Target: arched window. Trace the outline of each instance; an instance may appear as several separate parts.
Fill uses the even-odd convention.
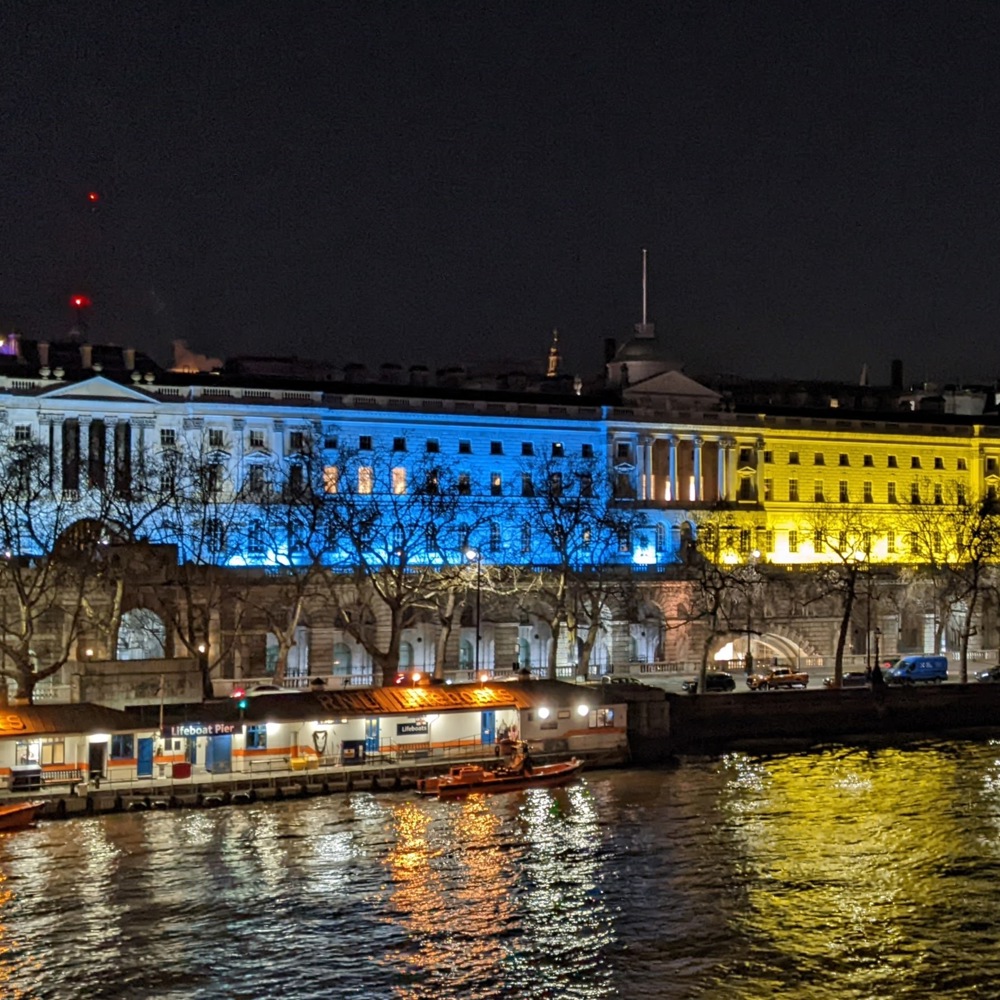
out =
[[[399,670],[408,670],[413,664],[413,649],[412,644],[406,641],[401,641],[399,651]]]
[[[123,615],[119,632],[116,655],[117,660],[143,660],[164,658],[166,631],[163,621],[153,612],[144,608],[138,608],[127,612]]]
[[[467,670],[473,669],[474,663],[474,652],[472,643],[464,639],[459,642],[459,668]]]
[[[656,550],[659,554],[665,552],[667,547],[667,540],[666,529],[663,524],[657,524],[655,528],[655,538]]]
[[[518,645],[519,650],[518,659],[519,667],[530,668],[531,662],[530,643],[528,639],[520,638]]]
[[[350,676],[352,668],[352,656],[350,648],[345,643],[336,643],[333,648],[333,674],[336,676]]]

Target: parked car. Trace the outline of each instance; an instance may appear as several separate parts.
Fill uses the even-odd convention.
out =
[[[938,655],[910,655],[900,658],[884,675],[884,679],[887,684],[904,685],[918,683],[940,683],[947,680],[947,657]]]
[[[747,686],[752,690],[762,690],[799,687],[806,688],[809,682],[809,677],[807,673],[794,671],[788,667],[776,667],[765,674],[752,674],[747,677]]]
[[[843,674],[841,681],[841,688],[867,687],[869,683],[869,680],[865,672],[861,671],[851,671]],[[835,677],[825,677],[823,684],[830,689],[835,686]]]
[[[994,665],[988,669],[977,672],[975,676],[978,682],[1000,682],[1000,665]]]
[[[725,672],[707,672],[705,680],[705,692],[729,692],[735,690],[735,680],[731,675]],[[699,688],[699,678],[682,681],[683,690],[688,693],[696,693]]]

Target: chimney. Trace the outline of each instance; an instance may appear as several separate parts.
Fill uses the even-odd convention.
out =
[[[49,368],[49,348],[50,346],[48,342],[38,341],[37,346],[40,367]]]
[[[894,359],[891,363],[891,374],[890,383],[892,388],[901,390],[903,387],[903,363],[901,359]]]
[[[81,364],[84,369],[90,369],[92,366],[92,345],[85,343],[80,345]]]
[[[133,371],[135,367],[135,348],[123,348],[123,357],[125,370],[129,371]]]

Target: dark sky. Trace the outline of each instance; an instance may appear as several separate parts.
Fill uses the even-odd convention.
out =
[[[855,379],[866,361],[876,381],[887,381],[891,358],[904,359],[906,379],[992,379],[1000,374],[1000,105],[1000,4],[989,2],[533,2],[169,2],[5,3],[0,62],[0,328],[19,327],[27,337],[60,336],[70,325],[69,294],[91,294],[90,338],[135,345],[168,362],[174,337],[207,354],[274,353],[347,361],[447,364],[480,358],[543,358],[558,326],[568,370],[590,372],[600,368],[605,337],[626,338],[641,315],[641,247],[650,250],[649,317],[688,371]]]

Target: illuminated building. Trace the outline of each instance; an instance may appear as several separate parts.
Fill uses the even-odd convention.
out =
[[[850,513],[853,550],[867,565],[913,565],[927,556],[914,541],[913,516],[941,517],[942,546],[947,546],[948,514],[961,500],[995,496],[1000,488],[1000,438],[995,414],[867,409],[828,395],[823,406],[741,408],[662,358],[654,327],[643,320],[632,339],[608,357],[605,379],[589,384],[559,375],[555,343],[544,374],[488,374],[384,366],[374,379],[360,366],[319,370],[278,358],[270,375],[267,359],[236,359],[213,373],[165,372],[136,351],[92,345],[78,338],[45,344],[8,337],[0,346],[0,417],[11,445],[35,443],[46,453],[52,490],[83,519],[95,516],[94,491],[127,494],[147,463],[161,469],[168,455],[198,455],[210,502],[221,515],[193,544],[191,527],[168,515],[148,515],[139,538],[177,548],[180,559],[239,572],[304,566],[319,548],[327,565],[347,566],[351,555],[329,539],[301,538],[290,526],[283,540],[263,528],[268,508],[283,504],[311,479],[333,504],[370,493],[409,496],[429,465],[444,469],[458,498],[452,519],[458,528],[462,510],[479,505],[474,538],[458,537],[406,556],[411,564],[463,565],[471,543],[487,565],[546,565],[556,561],[528,500],[562,481],[560,469],[588,469],[614,493],[615,507],[637,512],[627,539],[588,558],[643,574],[647,605],[660,603],[660,627],[648,609],[638,617],[623,606],[611,608],[589,664],[598,675],[618,663],[691,658],[675,635],[663,635],[667,583],[696,550],[721,563],[749,562],[796,567],[835,562],[842,554],[831,540]],[[289,676],[372,677],[372,657],[334,620],[306,613],[287,652]],[[492,668],[543,668],[553,643],[551,630],[533,614],[492,618],[484,607],[480,656]],[[274,651],[276,638],[261,626],[249,629],[218,677],[262,676]],[[434,669],[437,628],[431,617],[406,624],[399,651],[400,669]],[[480,641],[473,622],[458,622],[443,655],[470,670]],[[136,618],[133,607],[116,651],[105,647],[94,660],[116,660],[151,633]],[[563,635],[555,658],[571,675],[576,653]],[[168,660],[178,644],[167,634],[154,652]],[[896,401],[920,406],[920,396],[898,393]],[[382,556],[391,556],[393,543],[386,528]],[[220,618],[212,624],[217,633],[233,627]]]

